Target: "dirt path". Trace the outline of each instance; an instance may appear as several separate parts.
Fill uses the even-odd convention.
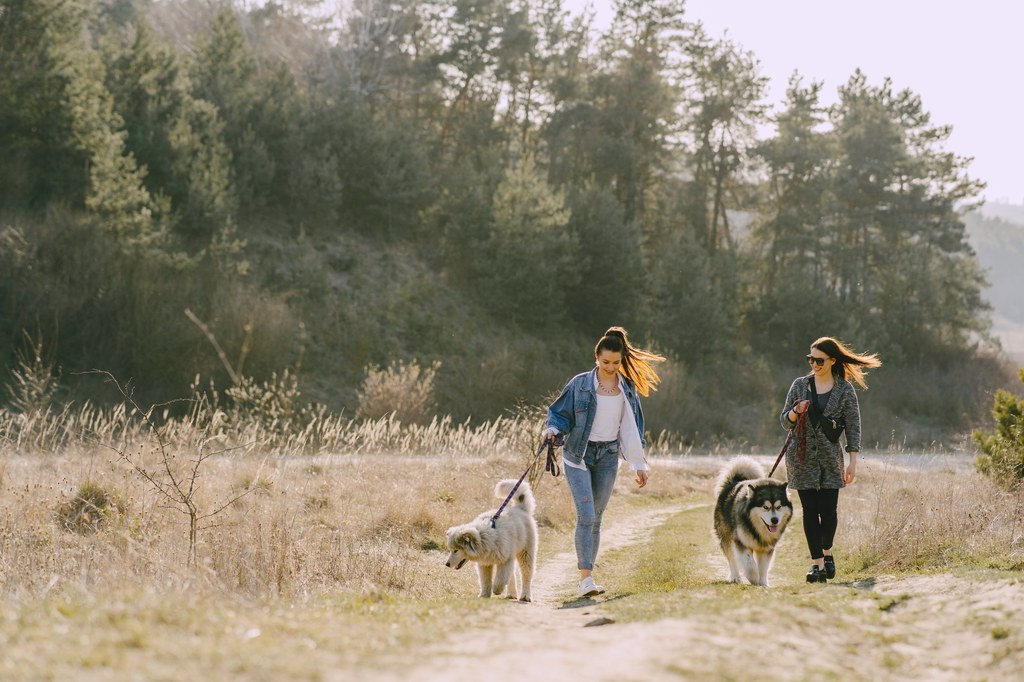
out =
[[[641,629],[623,627],[617,624],[594,627],[583,627],[602,617],[600,606],[603,596],[593,599],[573,599],[577,575],[575,553],[570,550],[540,564],[533,588],[533,604],[509,602],[507,611],[483,629],[460,631],[459,635],[414,655],[421,662],[411,669],[390,675],[377,670],[373,674],[373,680],[429,681],[478,679],[499,682],[504,681],[594,679],[638,680],[652,678],[636,675],[636,666],[645,660]],[[666,517],[686,508],[676,505],[645,511],[602,528],[602,552],[643,542]]]
[[[453,627],[455,634],[421,651],[402,652],[384,670],[344,675],[338,679],[426,681],[484,679],[497,682],[535,680],[614,680],[618,682],[693,679],[749,679],[751,675],[807,680],[1019,680],[1024,678],[1024,653],[1017,644],[1024,629],[1024,580],[943,574],[902,579],[883,577],[857,583],[839,583],[819,592],[799,582],[801,575],[773,574],[773,599],[749,599],[751,587],[730,587],[719,597],[709,593],[707,606],[680,617],[640,623],[613,623],[588,628],[583,626],[603,617],[604,595],[594,600],[573,600],[575,555],[568,551],[540,565],[532,604],[511,603],[484,628]],[[601,550],[626,547],[648,540],[653,529],[670,515],[709,505],[663,507],[639,512],[604,529]],[[715,551],[708,536],[707,566],[710,576],[725,576],[725,562]]]

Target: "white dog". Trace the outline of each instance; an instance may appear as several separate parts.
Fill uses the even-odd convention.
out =
[[[502,594],[508,588],[508,598],[515,598],[512,582],[517,559],[521,578],[519,601],[531,602],[531,585],[537,556],[537,526],[534,518],[535,500],[528,482],[524,481],[492,528],[491,520],[497,509],[485,512],[469,523],[449,528],[446,534],[447,544],[450,554],[445,565],[458,570],[468,561],[476,561],[480,587],[480,597]],[[515,485],[516,480],[501,480],[495,488],[495,496],[504,500]]]

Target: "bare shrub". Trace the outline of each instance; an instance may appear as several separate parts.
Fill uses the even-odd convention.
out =
[[[121,386],[111,374],[102,372],[121,394],[128,418],[137,417],[144,427],[144,433],[152,439],[155,462],[148,462],[145,456],[145,448],[124,440],[119,447],[111,447],[122,461],[159,496],[163,503],[187,515],[189,524],[187,565],[193,566],[197,559],[197,540],[199,532],[210,519],[217,516],[235,502],[258,488],[246,488],[240,491],[233,491],[231,498],[208,506],[203,504],[200,496],[201,482],[201,470],[208,459],[227,450],[209,450],[209,445],[220,440],[217,436],[210,437],[206,434],[197,434],[193,458],[180,456],[171,446],[163,431],[153,419],[154,405],[143,411],[129,390]]]
[[[436,406],[434,391],[434,382],[441,363],[436,361],[426,368],[421,368],[416,360],[406,363],[400,360],[383,369],[377,366],[371,366],[366,369],[366,375],[358,395],[359,406],[357,416],[369,419],[378,419],[392,415],[402,423],[426,424],[434,417]]]
[[[297,377],[286,368],[280,376],[275,371],[269,380],[258,383],[251,377],[241,377],[238,384],[226,389],[225,393],[230,401],[228,416],[236,424],[255,421],[274,433],[280,434],[293,432],[309,423],[317,416],[324,414],[324,407],[302,402]]]

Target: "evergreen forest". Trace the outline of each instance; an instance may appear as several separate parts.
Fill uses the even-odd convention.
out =
[[[793,75],[784,102],[770,104],[756,54],[705,30],[681,0],[615,0],[615,20],[605,31],[556,0],[353,0],[338,7],[306,0],[261,3],[194,0],[0,0],[0,387],[29,359],[47,368],[55,405],[120,400],[94,369],[130,383],[141,403],[160,404],[187,396],[197,383],[223,392],[244,381],[277,382],[334,412],[359,415],[361,387],[374,368],[419,367],[429,376],[434,410],[462,423],[536,411],[574,374],[592,367],[594,343],[611,324],[627,327],[634,342],[664,354],[661,389],[643,402],[649,430],[671,432],[697,448],[726,442],[781,443],[778,415],[791,380],[808,369],[804,357],[812,340],[828,334],[884,360],[861,395],[865,447],[923,447],[966,432],[987,418],[993,391],[1014,379],[991,336],[984,272],[966,238],[964,216],[978,204],[984,181],[945,146],[951,132],[912,90],[896,90],[884,74],[851,73],[826,106],[824,84]]]

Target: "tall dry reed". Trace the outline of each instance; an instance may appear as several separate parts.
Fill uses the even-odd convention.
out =
[[[936,455],[930,462],[892,455],[873,457],[860,465],[857,483],[840,494],[840,527],[837,543],[858,567],[887,570],[928,569],[966,565],[1024,569],[1024,498],[1021,491],[1010,492],[975,471],[964,457]]]
[[[235,423],[226,413],[163,419],[159,435],[170,458],[187,466],[198,456],[197,444],[219,438],[225,451],[200,463],[195,501],[201,515],[235,499],[221,512],[204,518],[197,537],[194,566],[189,567],[189,518],[163,497],[132,463],[155,471],[163,455],[154,435],[126,409],[102,410],[87,406],[61,413],[44,412],[31,417],[0,411],[0,592],[27,598],[62,586],[91,591],[138,585],[175,590],[202,587],[246,595],[304,597],[335,589],[394,590],[427,597],[449,594],[456,581],[442,570],[444,530],[494,506],[493,487],[498,478],[518,477],[532,456],[540,428],[524,418],[500,419],[477,426],[437,418],[427,425],[404,425],[392,417],[373,420],[316,419],[298,432],[282,432],[259,422]],[[572,513],[565,494],[541,497],[538,514],[546,527],[568,523]]]

